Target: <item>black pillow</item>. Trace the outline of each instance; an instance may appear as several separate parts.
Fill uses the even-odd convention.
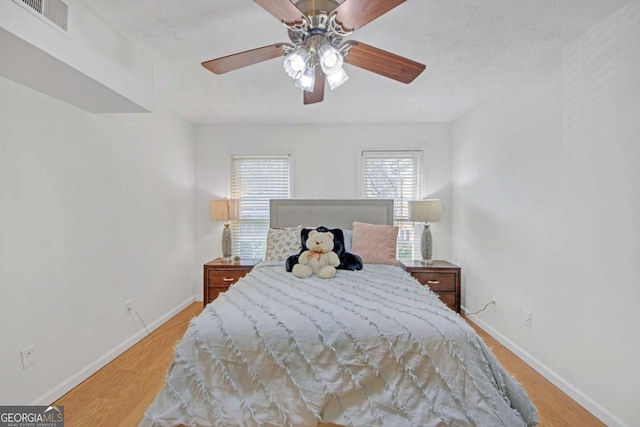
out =
[[[302,228],[301,233],[302,249],[298,255],[289,256],[286,262],[286,271],[291,272],[294,265],[298,264],[299,255],[303,252],[307,250],[306,243],[309,234],[312,230],[316,230],[320,232],[331,232],[334,237],[334,246],[333,251],[337,254],[340,261],[340,265],[336,267],[337,269],[350,270],[362,270],[363,266],[362,259],[357,255],[345,251],[344,236],[343,232],[340,228],[331,229],[321,226],[315,229],[311,228]]]

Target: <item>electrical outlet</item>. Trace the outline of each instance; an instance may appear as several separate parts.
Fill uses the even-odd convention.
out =
[[[125,314],[127,314],[131,313],[132,309],[132,301],[131,299],[124,301],[125,310]]]
[[[31,366],[35,363],[36,363],[35,354],[35,347],[32,345],[20,351],[21,358],[23,370]]]
[[[492,311],[497,312],[498,312],[498,298],[494,297],[493,297],[491,301],[492,301]]]
[[[532,313],[528,311],[524,310],[526,311],[523,311],[523,321],[524,325],[528,327],[532,327]]]

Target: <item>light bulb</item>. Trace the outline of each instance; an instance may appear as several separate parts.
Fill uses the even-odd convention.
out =
[[[315,69],[311,67],[307,67],[299,79],[297,79],[295,84],[297,88],[307,91],[311,92],[314,90],[315,78]]]
[[[325,44],[320,47],[318,54],[320,62],[322,69],[327,75],[335,73],[340,71],[344,61],[342,54],[334,47],[329,44]]]
[[[333,90],[339,87],[347,81],[349,77],[344,69],[340,68],[339,70],[331,74],[327,74],[326,79],[332,91]]]
[[[307,67],[309,55],[305,49],[301,47],[297,49],[292,52],[286,57],[283,65],[286,73],[292,78],[297,80],[301,77]]]

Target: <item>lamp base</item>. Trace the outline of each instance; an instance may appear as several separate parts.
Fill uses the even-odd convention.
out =
[[[223,231],[222,236],[222,256],[223,260],[227,260],[232,261],[232,240],[230,226],[230,222],[225,222]]]
[[[433,265],[434,261],[430,259],[425,259],[421,260],[421,262],[422,265],[426,265],[428,266]]]
[[[432,261],[431,261],[433,250],[432,235],[430,229],[429,223],[425,223],[421,238],[421,251],[422,261],[423,265],[431,265]]]

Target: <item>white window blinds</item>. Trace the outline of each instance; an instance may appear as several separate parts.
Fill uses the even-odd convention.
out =
[[[394,199],[394,216],[396,224],[399,228],[397,255],[399,259],[419,259],[419,243],[415,237],[415,232],[413,224],[408,222],[409,218],[409,201],[421,198],[422,192],[422,169],[423,151],[397,151],[375,150],[363,150],[362,154],[361,171],[361,198],[371,198]]]
[[[239,219],[233,223],[233,255],[239,255],[243,258],[263,258],[266,250],[266,238],[269,227],[269,199],[286,199],[290,197],[290,164],[288,155],[250,156],[242,156],[232,156],[231,163],[231,197],[239,200]]]

